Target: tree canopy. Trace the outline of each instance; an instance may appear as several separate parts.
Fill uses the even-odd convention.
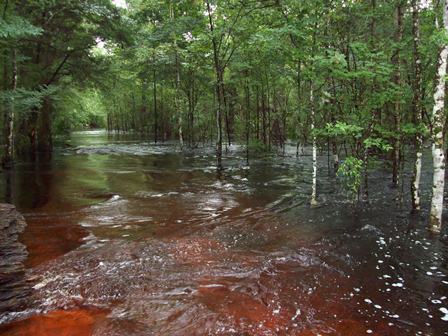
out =
[[[138,132],[154,142],[177,139],[183,147],[192,147],[209,142],[217,145],[218,169],[222,168],[222,148],[235,142],[246,143],[248,158],[251,151],[270,151],[283,147],[287,139],[298,144],[311,144],[331,151],[337,171],[341,153],[362,161],[367,170],[369,156],[387,158],[392,162],[392,182],[396,187],[400,182],[400,169],[405,146],[413,146],[420,154],[423,141],[429,139],[435,121],[430,112],[434,103],[433,93],[440,51],[447,42],[442,16],[443,8],[439,2],[393,0],[339,1],[329,0],[307,1],[283,0],[130,0],[123,2],[104,0],[59,1],[45,0],[33,1],[3,0],[0,24],[0,38],[2,73],[3,138],[6,144],[9,133],[14,133],[15,152],[51,151],[53,134],[88,127],[103,127],[116,132]]]

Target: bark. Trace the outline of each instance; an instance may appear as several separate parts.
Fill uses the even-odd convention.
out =
[[[271,115],[271,110],[270,93],[270,89],[269,78],[270,77],[266,76],[267,90],[267,135],[268,149],[271,150],[271,146],[272,142],[271,140],[272,136]],[[274,101],[275,94],[274,92],[272,100]],[[274,107],[274,102],[272,104]]]
[[[156,72],[155,65],[153,65],[153,100],[154,120],[154,142],[157,143],[158,137],[158,120],[157,101],[157,89],[156,76]]]
[[[256,136],[257,140],[260,140],[260,108],[259,97],[259,88],[257,84],[256,95]]]
[[[141,89],[142,87],[141,96],[142,105],[141,108],[141,114],[140,118],[142,122],[140,126],[140,132],[144,133],[147,132],[146,128],[147,112],[148,108],[147,107],[147,94],[148,84],[146,78],[144,78],[142,84]]]
[[[217,169],[219,173],[223,169],[222,162],[222,111],[224,99],[224,80],[223,82],[224,74],[224,70],[221,64],[219,56],[219,52],[217,43],[216,38],[214,35],[214,25],[211,8],[209,1],[206,1],[207,10],[209,21],[210,28],[212,39],[212,45],[213,49],[214,63],[216,79],[216,89],[218,104],[216,113],[217,131],[216,153],[217,161]]]
[[[2,163],[3,167],[8,167],[12,160],[11,149],[7,142],[9,142],[10,126],[11,125],[9,121],[10,113],[10,108],[13,104],[13,101],[8,107],[8,103],[2,106],[3,114],[3,131],[5,146],[5,150],[2,159]],[[3,88],[6,92],[9,88],[8,75],[8,50],[9,49],[5,48],[3,54],[4,61],[3,66]],[[4,3],[2,17],[3,20],[6,20],[6,16],[9,2],[6,0]]]
[[[417,127],[420,127],[422,120],[422,69],[421,58],[419,50],[420,42],[420,29],[419,6],[417,0],[412,0],[413,36],[414,60],[414,67],[415,71],[413,87],[414,94],[413,101],[413,112],[414,122]],[[412,211],[420,211],[420,185],[422,161],[422,156],[423,138],[421,133],[417,132],[414,141],[415,156],[414,167],[411,186],[412,198]]]
[[[317,150],[316,135],[314,134],[315,124],[315,110],[314,91],[313,82],[310,85],[310,97],[311,119],[312,146],[312,190],[311,199],[310,203],[312,207],[317,205]]]
[[[339,168],[339,157],[338,153],[337,142],[335,137],[332,137],[331,142],[332,146],[333,164],[333,169],[335,174],[336,174]],[[333,110],[337,105],[337,109],[339,113],[339,115],[343,115],[343,110],[340,102],[338,98],[337,97],[336,86],[335,82],[334,77],[331,78],[332,86],[332,90]],[[335,113],[332,109],[331,120],[331,122],[334,124],[336,121]]]
[[[227,139],[227,144],[230,148],[231,144],[231,132],[230,127],[229,112],[230,104],[228,94],[229,94],[229,90],[225,90],[224,98],[223,103],[224,101],[224,111],[225,127]],[[226,152],[227,150],[227,145],[226,147]]]
[[[401,141],[400,137],[401,127],[400,128],[401,120],[401,103],[400,101],[401,97],[397,97],[395,101],[394,112],[394,122],[395,126],[396,138],[394,142],[393,161],[393,175],[392,180],[394,187],[398,187],[400,178],[399,174],[400,164],[400,157]],[[401,47],[400,44],[402,40],[403,36],[403,8],[400,0],[396,8],[396,12],[395,16],[396,22],[395,43],[397,43],[397,48],[393,57],[392,61],[395,67],[394,82],[397,87],[401,87],[401,62],[400,51]]]
[[[17,52],[15,48],[13,48],[12,53],[12,72],[11,91],[12,95],[10,99],[10,103],[8,107],[5,108],[4,119],[5,150],[4,155],[2,162],[3,166],[7,167],[12,164],[14,155],[14,129],[15,107],[14,95],[17,88],[18,73],[17,62]]]
[[[262,84],[261,100],[262,106],[261,104],[262,114],[262,130],[263,144],[266,149],[267,144],[267,140],[266,125],[267,121],[266,120],[266,108],[265,93],[265,89],[263,83]]]
[[[176,73],[176,82],[175,87],[176,89],[175,106],[178,119],[178,133],[179,141],[182,148],[184,145],[183,137],[182,118],[182,113],[180,97],[180,65],[178,57],[177,48],[177,44],[175,41],[175,51]]]
[[[301,62],[299,59],[297,66],[297,75],[296,79],[297,85],[297,103],[298,101],[297,108],[297,136],[296,153],[297,158],[299,155],[300,140],[301,132],[301,120],[300,116],[301,112],[302,87],[301,68]]]
[[[188,140],[190,148],[194,147],[195,140],[194,131],[194,113],[196,104],[197,104],[195,83],[194,76],[194,72],[190,70],[188,88],[187,86],[186,92],[188,103],[188,114],[187,118],[188,136]]]
[[[246,164],[249,165],[249,149],[250,129],[250,95],[249,80],[247,72],[246,73],[246,81],[245,90],[246,110]]]
[[[440,232],[442,225],[443,201],[444,188],[445,182],[444,178],[445,174],[445,165],[444,142],[443,136],[444,114],[445,86],[446,82],[445,78],[447,71],[447,67],[448,45],[445,44],[440,52],[436,83],[436,87],[434,95],[434,105],[432,115],[432,141],[433,139],[432,152],[434,169],[432,195],[430,215],[430,230],[434,232]],[[443,22],[444,28],[448,33],[448,1],[445,0],[443,10]]]

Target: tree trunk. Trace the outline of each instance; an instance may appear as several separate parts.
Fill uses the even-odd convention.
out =
[[[157,99],[156,72],[155,65],[153,65],[153,100],[154,120],[154,142],[157,143],[158,139],[158,118],[157,103]]]
[[[179,141],[182,148],[184,145],[183,137],[182,118],[182,111],[180,99],[180,66],[178,58],[177,49],[177,44],[175,43],[176,52],[175,50],[176,56],[175,54],[176,62],[176,94],[175,101],[176,111],[178,119],[178,131]]]
[[[263,144],[265,149],[267,146],[267,141],[266,122],[266,109],[265,92],[265,88],[262,82],[262,90],[261,94],[262,104],[262,130]]]
[[[2,162],[3,166],[6,167],[10,166],[13,162],[14,152],[14,128],[15,106],[14,95],[16,91],[17,87],[18,74],[17,63],[17,52],[15,48],[13,48],[12,53],[12,78],[11,87],[12,95],[10,99],[10,103],[9,108],[5,106],[4,121],[4,129],[5,145],[5,149],[4,156]]]
[[[439,55],[439,61],[436,82],[436,87],[434,95],[434,105],[432,115],[432,141],[433,139],[432,152],[434,169],[432,195],[430,215],[430,230],[437,233],[441,231],[442,221],[443,203],[445,168],[444,141],[443,136],[444,114],[445,86],[446,82],[445,78],[447,70],[448,45],[445,44]],[[444,1],[443,18],[444,29],[448,32],[448,1]]]
[[[401,134],[400,136],[401,128],[401,100],[400,102],[401,97],[396,97],[395,101],[394,112],[394,127],[395,125],[396,138],[394,142],[393,161],[393,175],[392,180],[394,187],[398,187],[399,183],[400,156],[401,142]],[[403,10],[401,0],[399,0],[396,8],[396,12],[395,16],[396,22],[395,43],[397,44],[397,48],[393,57],[392,61],[395,67],[394,82],[397,87],[401,87],[401,61],[400,54],[401,46],[400,46],[403,36]]]
[[[414,65],[415,73],[413,87],[414,94],[413,101],[413,110],[414,124],[418,129],[414,140],[415,158],[411,187],[412,197],[412,211],[420,211],[420,190],[419,188],[421,175],[422,157],[423,138],[420,129],[422,121],[422,67],[420,53],[419,49],[420,45],[420,30],[419,7],[417,0],[412,0],[413,33],[414,61]]]
[[[297,131],[296,129],[297,134],[296,155],[298,158],[299,154],[300,141],[301,131],[301,118],[300,116],[301,112],[301,108],[302,100],[301,102],[302,94],[302,87],[301,62],[299,59],[297,66],[297,75],[296,79],[297,87]]]
[[[256,91],[256,137],[259,142],[260,139],[260,110],[259,95],[259,87],[257,84]]]
[[[206,1],[208,15],[210,28],[212,39],[213,52],[214,58],[214,63],[216,79],[216,90],[218,102],[218,107],[216,112],[217,132],[216,154],[217,158],[217,169],[219,173],[223,169],[222,162],[222,108],[224,100],[224,88],[223,86],[224,82],[223,80],[224,70],[221,65],[218,47],[216,39],[214,35],[214,26],[211,8],[209,1]]]
[[[224,111],[225,127],[227,139],[227,143],[228,147],[226,145],[226,150],[227,152],[227,148],[231,146],[231,134],[229,116],[229,112],[230,106],[229,97],[228,95],[230,90],[225,90],[224,98]]]
[[[310,86],[310,97],[311,119],[311,125],[312,147],[312,190],[311,199],[310,203],[312,207],[317,205],[317,149],[316,136],[314,132],[315,126],[315,112],[314,89],[313,84],[311,81]]]
[[[246,164],[249,165],[249,149],[250,129],[250,95],[249,80],[247,72],[246,73],[245,93],[246,107]]]
[[[142,100],[141,113],[140,119],[141,117],[142,122],[140,126],[140,131],[141,133],[145,133],[147,132],[146,128],[147,116],[146,117],[147,111],[147,99],[146,92],[148,88],[148,84],[146,78],[144,78],[142,83],[141,102]],[[113,119],[111,123],[112,129],[113,127]]]
[[[175,96],[174,100],[175,106],[178,122],[178,134],[180,145],[183,149],[184,143],[183,139],[182,116],[182,111],[180,97],[180,65],[178,51],[177,38],[174,32],[173,35],[173,42],[175,61],[176,78],[175,79]],[[172,1],[170,1],[170,17],[173,22],[176,20],[175,11]]]

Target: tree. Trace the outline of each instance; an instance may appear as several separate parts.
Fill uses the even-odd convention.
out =
[[[3,103],[3,132],[5,147],[2,159],[2,166],[7,167],[13,163],[14,155],[14,130],[16,116],[15,115],[16,107],[26,108],[23,104],[26,98],[35,95],[35,92],[26,92],[22,98],[22,102],[16,100],[20,99],[17,92],[18,84],[18,64],[19,60],[18,49],[24,39],[40,35],[42,30],[34,26],[27,20],[17,15],[14,1],[10,0],[5,0],[2,10],[2,17],[0,23],[0,28],[1,46],[4,50],[3,55],[3,92],[0,99]]]
[[[413,88],[413,114],[414,122],[417,127],[415,134],[414,144],[415,158],[413,176],[411,185],[412,201],[412,208],[415,212],[420,210],[420,183],[422,164],[422,156],[423,138],[421,130],[422,126],[422,116],[423,112],[422,107],[422,61],[420,53],[420,9],[417,0],[411,0],[412,12],[412,24],[413,46],[414,75]]]
[[[432,152],[434,169],[430,217],[430,230],[434,232],[440,232],[442,223],[443,203],[443,199],[445,180],[445,165],[444,142],[443,132],[444,124],[445,93],[447,66],[448,48],[448,43],[443,42],[439,57],[436,79],[436,85],[434,95],[434,105],[432,113]],[[443,31],[448,34],[448,1],[443,2]]]

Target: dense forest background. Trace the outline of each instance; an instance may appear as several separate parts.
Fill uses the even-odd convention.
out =
[[[223,169],[222,150],[233,143],[244,143],[249,161],[250,153],[279,150],[280,154],[287,140],[301,146],[312,145],[315,162],[317,148],[331,151],[334,171],[348,178],[348,186],[361,199],[367,191],[367,173],[371,160],[378,156],[389,161],[393,185],[399,187],[405,152],[414,163],[412,186],[414,211],[420,208],[419,185],[423,144],[432,142],[441,160],[435,161],[435,184],[432,215],[435,231],[440,229],[444,179],[440,174],[444,165],[443,153],[446,123],[444,104],[448,22],[445,3],[396,0],[325,0],[307,1],[285,0],[131,0],[124,2],[105,0],[1,0],[0,34],[2,153],[4,167],[9,167],[17,156],[51,153],[54,136],[88,128],[106,128],[112,132],[135,132],[154,142],[177,140],[185,148],[206,144],[216,145],[218,170]],[[312,202],[317,197],[313,187]]]

